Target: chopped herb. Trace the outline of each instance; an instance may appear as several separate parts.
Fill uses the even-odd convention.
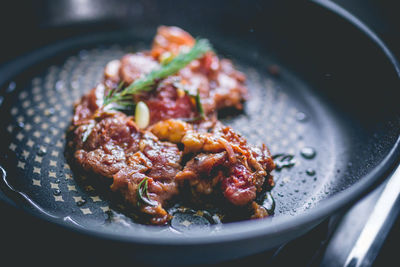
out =
[[[148,194],[148,177],[145,177],[138,185],[137,191],[137,195],[140,201],[152,206],[157,206],[158,204],[159,203],[151,199],[150,198]],[[138,204],[139,206],[139,201]]]
[[[199,116],[195,118],[194,117],[195,121],[200,120],[205,118],[205,115],[203,107],[201,101],[200,95],[198,89],[196,95],[194,95],[189,92],[189,90],[185,89],[184,92],[190,97],[194,99],[197,111],[199,114]]]
[[[210,43],[205,39],[198,39],[195,44],[188,53],[181,52],[175,57],[167,64],[163,65],[158,69],[151,72],[144,77],[136,80],[122,90],[114,90],[106,96],[103,103],[103,107],[104,107],[114,102],[118,104],[122,103],[126,104],[126,102],[133,101],[132,96],[140,92],[149,91],[153,89],[155,84],[162,79],[175,74],[194,60],[199,58],[207,52],[212,50]]]
[[[198,92],[195,97],[196,105],[197,110],[201,118],[205,118],[204,110],[202,104],[201,105],[201,100],[199,92]]]
[[[197,117],[189,118],[177,118],[178,120],[182,120],[182,121],[191,123],[192,122],[196,122],[204,119],[204,117],[200,116],[195,116]]]

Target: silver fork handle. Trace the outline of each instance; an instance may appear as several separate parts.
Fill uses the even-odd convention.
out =
[[[370,266],[372,265],[379,251],[399,213],[400,197],[400,165],[392,174],[390,178],[380,185],[372,192],[358,202],[345,213],[342,217],[328,243],[321,261],[320,266],[329,267],[343,266],[347,267]]]
[[[399,209],[397,205],[400,193],[400,167],[397,168],[386,184],[362,230],[347,258],[344,266],[351,267],[370,266],[375,259],[386,237],[399,213]]]

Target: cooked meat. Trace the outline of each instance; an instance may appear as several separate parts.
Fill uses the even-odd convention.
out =
[[[275,166],[269,152],[265,146],[261,149],[248,145],[246,140],[237,134],[229,127],[217,125],[211,133],[201,133],[190,130],[183,136],[180,141],[184,146],[183,153],[194,153],[195,155],[186,165],[182,171],[177,174],[176,179],[181,180],[185,179],[190,181],[190,185],[196,185],[195,192],[199,181],[193,182],[193,180],[214,180],[209,184],[212,188],[205,190],[202,182],[201,191],[211,192],[215,187],[215,182],[214,177],[218,177],[218,182],[222,182],[220,189],[228,201],[235,205],[242,206],[248,204],[255,199],[256,193],[261,191],[265,181],[265,177],[273,170]],[[152,133],[159,134],[157,130],[163,124],[171,125],[172,120],[157,123],[157,124],[151,127]],[[269,185],[272,186],[272,180],[268,180]],[[160,135],[161,138],[165,139],[165,135]],[[177,122],[179,125],[183,122]]]
[[[165,224],[170,218],[168,214],[162,207],[165,203],[178,193],[178,188],[174,181],[175,176],[183,168],[180,164],[182,155],[176,144],[160,141],[153,134],[139,130],[134,123],[132,118],[120,112],[105,112],[99,113],[99,110],[91,110],[87,102],[95,101],[97,87],[90,92],[87,96],[83,97],[81,103],[77,105],[76,111],[86,114],[91,114],[91,119],[82,120],[82,116],[75,116],[73,122],[76,127],[74,132],[75,158],[78,164],[87,170],[113,179],[112,190],[121,194],[132,206],[140,206],[140,210],[150,216],[150,222],[154,224]],[[149,197],[158,205],[146,205],[141,203],[137,196],[137,186],[144,178],[148,179],[148,189]],[[85,134],[87,138],[83,141]]]
[[[156,89],[136,96],[136,101],[142,100],[147,104],[151,112],[151,123],[170,118],[179,118],[192,119],[197,116],[196,107],[184,90],[189,92],[193,95],[199,93],[205,113],[211,118],[218,109],[232,107],[242,110],[242,103],[247,97],[247,89],[244,85],[245,79],[244,74],[236,70],[229,59],[220,59],[212,52],[208,52],[200,59],[192,61],[188,66],[179,71],[178,75],[167,78],[158,85]],[[178,54],[181,50],[190,49],[195,43],[194,38],[184,31],[176,27],[169,27],[161,26],[158,30],[153,43],[152,51],[126,55],[120,60],[114,60],[108,63],[104,72],[104,83],[108,89],[116,88],[121,82],[128,84],[159,67],[159,61],[172,55]]]
[[[157,122],[163,120],[171,118],[193,118],[197,116],[196,106],[192,103],[191,99],[187,94],[179,95],[179,91],[177,89],[173,84],[172,79],[168,79],[162,82],[158,88],[151,92],[138,95],[136,101],[144,101],[150,109],[150,123],[152,124]]]
[[[195,40],[190,34],[178,28],[161,26],[158,30],[151,51],[125,55],[122,59],[109,62],[105,68],[103,81],[80,100],[76,105],[72,125],[74,133],[74,155],[77,163],[85,169],[112,180],[111,190],[123,196],[127,203],[142,213],[150,224],[165,224],[172,218],[165,209],[177,197],[184,195],[181,191],[188,189],[193,200],[206,199],[212,196],[218,196],[226,201],[220,205],[247,207],[253,218],[260,218],[268,215],[265,209],[255,202],[256,196],[268,185],[273,186],[271,172],[275,166],[266,146],[258,147],[252,146],[232,129],[221,124],[216,118],[218,109],[229,107],[240,109],[247,96],[247,90],[244,85],[245,76],[234,68],[231,61],[218,58],[214,52],[208,52],[202,57],[193,61],[174,75],[158,81],[151,90],[135,94],[130,101],[135,102],[144,101],[150,111],[150,125],[145,129],[139,129],[135,123],[135,118],[119,111],[103,107],[104,98],[112,90],[119,90],[157,69],[172,57],[194,46]],[[196,101],[200,101],[204,114],[200,114],[199,105]]]
[[[176,56],[181,50],[185,48],[191,47],[195,44],[195,39],[191,35],[180,28],[176,27],[172,27],[160,26],[154,39],[151,54],[153,57],[159,60],[165,53],[170,53]]]
[[[181,167],[180,163],[181,159],[181,153],[176,146],[170,143],[159,142],[155,137],[149,136],[141,139],[140,144],[140,151],[130,156],[127,162],[127,167],[120,170],[113,177],[113,183],[110,188],[115,192],[120,192],[127,201],[134,206],[139,206],[141,212],[150,215],[150,222],[153,224],[165,224],[170,218],[170,216],[163,207],[172,197],[178,194],[178,188],[174,178]],[[155,204],[146,205],[146,203],[141,203],[141,199],[137,197],[139,183],[144,179],[148,179],[148,193],[150,201],[155,201]]]
[[[122,80],[127,84],[131,83],[145,74],[149,73],[153,70],[159,67],[158,62],[151,57],[143,54],[137,53],[139,54],[129,54],[124,56],[121,60],[121,65],[119,73]]]

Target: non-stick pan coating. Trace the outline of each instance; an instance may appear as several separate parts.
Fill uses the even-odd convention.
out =
[[[244,135],[253,144],[267,144],[273,155],[280,154],[292,155],[295,162],[294,166],[274,171],[276,185],[271,192],[276,202],[275,215],[257,223],[268,224],[282,216],[295,216],[317,207],[320,202],[351,186],[380,164],[393,147],[398,135],[399,123],[398,118],[399,110],[390,97],[395,79],[389,63],[381,57],[370,55],[370,60],[390,70],[388,74],[375,73],[373,66],[367,67],[358,61],[365,53],[378,48],[370,44],[360,49],[354,44],[337,42],[329,55],[318,49],[318,45],[326,45],[329,40],[319,40],[320,44],[310,47],[313,30],[304,30],[302,37],[308,39],[290,43],[299,36],[289,35],[295,32],[286,25],[281,25],[280,31],[273,30],[270,35],[277,39],[269,43],[263,38],[259,43],[249,42],[244,36],[257,41],[260,22],[255,21],[255,27],[241,33],[241,41],[231,32],[224,34],[213,28],[209,33],[190,24],[186,25],[192,34],[209,38],[220,55],[231,58],[237,67],[246,74],[250,97],[242,113],[221,113],[222,121]],[[137,26],[133,29],[99,33],[81,37],[70,38],[61,45],[55,44],[45,48],[56,53],[36,52],[37,64],[20,72],[1,86],[9,92],[2,107],[2,117],[6,134],[1,142],[6,155],[3,160],[7,185],[1,186],[7,195],[18,203],[32,207],[32,213],[82,230],[99,231],[146,243],[146,238],[149,234],[172,239],[200,235],[204,243],[207,236],[220,236],[228,241],[230,231],[241,224],[230,225],[204,226],[201,232],[183,227],[154,227],[135,224],[124,211],[124,206],[113,206],[106,195],[94,187],[91,180],[74,170],[66,155],[67,140],[66,136],[72,115],[74,102],[101,80],[104,66],[108,61],[119,58],[124,54],[149,48],[156,27]],[[372,88],[383,80],[390,81],[378,93]],[[367,38],[358,33],[360,43],[367,42]],[[244,233],[251,224],[244,224],[239,233]],[[354,32],[353,28],[342,34],[346,36]],[[302,62],[315,52],[316,57]],[[295,55],[292,50],[303,53]],[[321,55],[328,62],[322,62]],[[311,151],[315,155],[305,155]]]

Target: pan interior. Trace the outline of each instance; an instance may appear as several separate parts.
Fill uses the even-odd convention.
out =
[[[97,190],[85,176],[73,171],[65,156],[66,134],[72,117],[74,102],[101,80],[104,66],[108,61],[119,58],[126,53],[150,48],[150,39],[122,32],[118,34],[104,34],[100,39],[78,48],[71,47],[53,58],[44,58],[40,64],[22,73],[6,86],[17,87],[6,111],[7,149],[7,181],[17,192],[21,192],[35,204],[37,212],[87,228],[104,227],[130,229],[142,228],[122,212],[123,206],[114,207],[102,193]],[[271,190],[276,204],[275,217],[285,215],[293,216],[312,207],[320,201],[351,184],[337,182],[345,179],[350,180],[351,163],[344,152],[347,145],[346,133],[341,121],[323,100],[316,96],[308,85],[266,54],[256,57],[249,55],[236,53],[235,47],[226,47],[218,42],[213,42],[219,54],[232,57],[236,66],[248,76],[247,83],[250,93],[250,99],[246,102],[244,112],[235,114],[227,113],[220,117],[223,123],[231,126],[246,137],[250,143],[257,144],[266,143],[273,155],[279,154],[292,155],[295,162],[294,166],[274,171],[276,186]],[[167,228],[173,233],[178,233],[181,229]]]

